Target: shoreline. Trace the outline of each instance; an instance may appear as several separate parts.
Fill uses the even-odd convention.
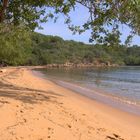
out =
[[[0,76],[1,87],[0,92],[0,104],[1,108],[0,113],[1,116],[0,121],[0,132],[1,138],[7,140],[14,139],[37,140],[41,139],[42,140],[93,140],[139,140],[140,136],[139,132],[140,128],[140,117],[114,108],[110,106],[105,105],[95,100],[92,100],[87,98],[67,89],[57,85],[50,81],[34,75],[31,69],[26,68],[22,68],[8,69],[7,67],[7,71],[2,77],[2,73]],[[6,119],[5,114],[7,117]]]
[[[105,105],[107,105],[120,110],[140,116],[140,105],[137,105],[132,102],[128,100],[124,100],[120,98],[117,97],[104,94],[104,93],[103,89],[102,91],[98,89],[91,90],[84,87],[79,86],[74,84],[62,81],[52,81],[56,84],[63,87],[68,89],[80,95],[93,100],[97,100],[96,101]]]
[[[38,76],[42,78],[50,81],[57,85],[72,91],[72,92],[76,92],[75,93],[90,99],[95,100],[98,102],[102,103],[109,106],[113,107],[117,109],[119,109],[123,111],[137,115],[139,115],[140,117],[140,105],[135,103],[136,102],[131,102],[130,100],[122,99],[120,98],[122,97],[112,96],[114,95],[109,95],[105,94],[106,92],[100,89],[94,88],[93,90],[89,89],[88,89],[85,87],[77,85],[75,83],[63,81],[60,79],[55,79],[47,78],[47,76],[39,71],[40,70],[34,70],[33,68],[33,73],[36,75],[34,76]]]

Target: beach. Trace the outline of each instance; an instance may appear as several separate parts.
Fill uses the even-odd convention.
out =
[[[50,81],[38,76],[34,74],[31,67],[22,67],[16,68],[6,68],[4,72],[0,74],[0,136],[0,140],[140,140],[140,116],[125,112],[108,105],[75,93],[75,92],[60,86]]]

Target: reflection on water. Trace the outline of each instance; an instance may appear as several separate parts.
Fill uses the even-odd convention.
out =
[[[125,99],[136,102],[140,102],[140,67],[121,67],[119,68],[105,68],[103,69],[93,68],[79,69],[81,68],[67,69],[62,68],[60,69],[42,69],[43,73],[45,73],[48,78],[62,80],[80,85],[92,90],[92,89],[97,88],[105,90],[103,91],[107,91],[106,94],[107,94],[119,97],[120,98]]]

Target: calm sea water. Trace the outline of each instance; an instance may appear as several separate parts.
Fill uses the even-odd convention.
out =
[[[64,81],[70,83],[76,84],[77,85],[91,90],[98,89],[105,91],[103,94],[105,94],[108,96],[114,97],[121,100],[126,101],[133,104],[137,104],[140,105],[140,67],[122,67],[118,68],[108,68],[104,69],[92,68],[86,68],[82,69],[78,68],[68,69],[64,68],[58,69],[52,68],[54,69],[42,69],[41,71],[45,74],[47,78],[50,78],[54,80],[59,80]]]

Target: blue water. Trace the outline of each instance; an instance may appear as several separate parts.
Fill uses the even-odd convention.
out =
[[[140,104],[140,67],[136,67],[132,66],[133,67],[129,67],[125,66],[127,67],[111,68],[86,68],[82,69],[78,68],[69,69],[64,68],[58,69],[52,68],[54,69],[43,69],[39,71],[41,71],[45,74],[47,78],[52,78],[50,79],[65,81],[71,83],[73,83],[77,85],[91,90],[98,89],[105,91],[103,94],[107,94],[105,95],[110,96],[126,101],[130,101],[133,104]]]

